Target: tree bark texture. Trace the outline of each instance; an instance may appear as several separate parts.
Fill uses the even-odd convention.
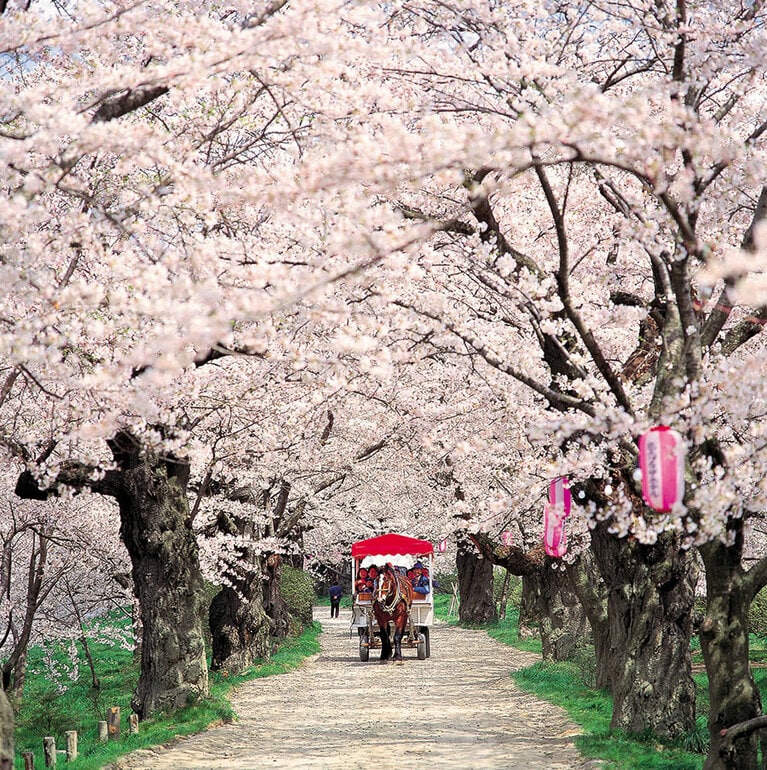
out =
[[[458,575],[460,600],[459,609],[459,618],[460,622],[477,623],[484,623],[496,619],[496,611],[493,593],[493,564],[491,560],[479,557],[472,543],[459,543],[456,559],[456,563]]]
[[[286,638],[290,631],[290,616],[288,608],[281,591],[281,558],[279,554],[271,554],[266,558],[263,570],[263,606],[265,611],[272,623],[272,635],[278,640]]]
[[[13,711],[7,699],[4,691],[0,687],[0,770],[11,770],[14,766],[14,718]]]
[[[600,689],[611,689],[609,649],[609,626],[607,610],[607,591],[594,558],[593,552],[589,549],[580,553],[575,560],[567,565],[567,571],[573,591],[584,610],[591,629],[596,663],[595,686]]]
[[[209,694],[209,687],[203,629],[203,618],[206,608],[204,584],[198,561],[198,546],[192,529],[186,492],[187,466],[182,466],[178,474],[163,463],[137,459],[123,470],[122,489],[117,497],[121,515],[121,535],[131,558],[135,592],[140,605],[143,630],[140,679],[131,705],[142,720],[156,711],[177,709]]]
[[[664,738],[673,738],[693,729],[695,722],[695,689],[691,673],[690,642],[692,631],[695,568],[691,553],[681,550],[678,537],[672,533],[662,534],[655,545],[643,545],[632,539],[619,539],[608,532],[606,523],[599,523],[592,532],[592,549],[603,579],[608,588],[607,605],[609,675],[614,705],[611,727],[635,734],[649,730]]]
[[[565,570],[553,568],[552,560],[547,556],[545,565],[540,571],[525,575],[523,579],[528,589],[528,601],[532,601],[540,631],[543,660],[549,662],[571,660],[579,647],[591,640],[590,627],[584,610],[573,590],[570,578]]]
[[[709,720],[710,749],[703,770],[757,770],[758,732],[749,732],[725,746],[721,732],[733,725],[753,719],[761,714],[760,694],[752,675],[749,662],[748,615],[750,604],[759,586],[751,586],[742,567],[742,522],[733,522],[737,531],[731,546],[715,540],[700,547],[706,570],[707,598],[706,615],[699,631],[700,640],[709,680],[710,715]]]

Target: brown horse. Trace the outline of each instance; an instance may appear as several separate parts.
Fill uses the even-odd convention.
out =
[[[387,564],[380,573],[373,603],[373,611],[380,630],[382,646],[380,661],[384,662],[392,656],[392,648],[389,636],[389,623],[394,622],[394,654],[392,659],[396,661],[402,661],[401,642],[406,629],[413,598],[413,591],[412,584],[404,577],[396,573],[391,564]]]

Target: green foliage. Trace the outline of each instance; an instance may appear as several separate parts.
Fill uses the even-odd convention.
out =
[[[294,568],[287,564],[283,564],[281,570],[281,593],[287,605],[292,621],[296,624],[296,628],[291,628],[291,633],[295,634],[312,622],[312,611],[314,600],[314,587],[312,578],[305,571]]]
[[[211,698],[169,715],[161,714],[142,722],[138,734],[130,735],[127,730],[127,718],[130,712],[130,699],[138,679],[138,669],[130,649],[94,641],[90,642],[101,686],[99,694],[95,698],[83,652],[79,650],[79,678],[68,683],[66,689],[57,689],[57,682],[48,679],[42,664],[44,653],[65,665],[66,659],[63,648],[44,651],[38,647],[30,650],[30,667],[23,704],[16,716],[16,770],[23,770],[21,752],[35,751],[35,767],[43,767],[42,736],[54,735],[58,747],[65,747],[65,730],[78,730],[79,758],[66,766],[74,770],[97,770],[133,750],[166,743],[177,737],[199,732],[214,723],[237,719],[226,696],[232,687],[247,680],[293,670],[307,657],[320,651],[318,639],[321,628],[318,623],[311,623],[299,637],[286,639],[270,660],[256,664],[246,672],[236,677],[215,673],[211,675]],[[120,706],[123,724],[121,740],[100,744],[97,737],[97,721],[106,719],[106,707]]]
[[[751,633],[761,637],[767,636],[767,587],[758,592],[752,601],[749,610],[749,630]]]
[[[507,610],[513,609],[517,610],[520,608],[522,596],[522,578],[518,576],[509,574],[509,579],[506,598]],[[493,591],[495,604],[499,606],[502,596],[503,584],[506,577],[506,569],[496,567],[494,570]]]
[[[442,594],[452,595],[454,590],[458,584],[458,579],[457,572],[444,572],[436,573],[435,571],[434,579],[440,586],[434,590],[435,595]]]

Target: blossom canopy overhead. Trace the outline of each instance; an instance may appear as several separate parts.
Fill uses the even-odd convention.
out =
[[[395,533],[391,533],[352,543],[352,558],[362,558],[366,556],[378,556],[383,554],[420,556],[434,554],[433,546],[430,542]]]

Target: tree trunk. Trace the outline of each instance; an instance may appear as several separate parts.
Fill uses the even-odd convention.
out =
[[[619,539],[608,532],[606,523],[599,523],[592,532],[592,548],[604,582],[609,588],[607,603],[609,676],[614,705],[611,727],[635,734],[649,730],[664,738],[673,738],[693,729],[695,722],[695,689],[691,673],[690,642],[692,631],[695,568],[691,553],[681,550],[678,536],[672,533],[662,534],[655,545],[643,545],[632,539]]]
[[[595,688],[611,690],[609,648],[609,625],[607,611],[607,591],[596,564],[592,550],[585,550],[579,554],[573,562],[567,565],[567,570],[573,590],[583,608],[591,628],[596,662],[595,679]]]
[[[204,639],[203,616],[207,602],[198,559],[198,547],[192,525],[186,492],[189,474],[188,463],[144,448],[138,439],[126,431],[120,431],[108,443],[118,467],[96,474],[94,468],[80,463],[63,463],[55,482],[50,488],[41,489],[30,470],[22,472],[17,480],[16,494],[25,499],[46,499],[57,494],[59,484],[77,490],[88,489],[115,498],[119,506],[121,521],[120,534],[131,558],[134,592],[140,605],[143,630],[140,677],[131,706],[142,719],[157,711],[180,708],[210,693]]]
[[[270,638],[271,622],[264,609],[264,590],[260,556],[251,545],[256,534],[252,516],[242,517],[223,512],[217,519],[216,530],[237,538],[238,544],[234,546],[238,559],[237,566],[226,568],[224,578],[228,584],[214,597],[209,609],[209,624],[212,640],[212,656],[211,669],[216,670],[225,670],[230,673],[239,673],[250,667],[256,659],[269,657],[271,651]]]
[[[288,636],[290,629],[290,618],[289,611],[281,592],[281,557],[277,554],[271,554],[266,558],[264,570],[263,591],[263,605],[266,613],[272,621],[272,635],[277,639],[283,639]]]
[[[140,605],[143,630],[140,677],[131,705],[141,719],[157,711],[177,709],[208,695],[209,687],[203,625],[206,600],[203,579],[199,567],[197,542],[192,529],[186,490],[189,470],[188,465],[141,453],[134,441],[112,443],[113,452],[120,463],[120,486],[117,496],[121,517],[121,535],[131,559],[135,593]]]
[[[496,619],[496,613],[493,592],[493,564],[491,560],[479,557],[471,543],[459,543],[456,559],[460,594],[459,617],[460,622],[477,623],[484,623]]]
[[[731,545],[725,545],[719,541],[710,542],[700,547],[706,571],[707,593],[707,610],[699,634],[709,682],[708,688],[710,703],[709,726],[710,748],[703,770],[754,770],[758,769],[757,756],[758,732],[752,732],[734,741],[725,750],[721,731],[738,723],[752,719],[761,714],[760,694],[755,684],[749,665],[748,613],[755,591],[746,583],[742,562],[742,523],[734,522],[737,532]]]
[[[518,637],[523,638],[540,638],[538,607],[539,580],[537,571],[531,571],[522,575],[522,587],[518,625]]]
[[[13,770],[14,764],[14,718],[13,711],[7,699],[4,691],[0,687],[0,770]]]
[[[507,569],[505,572],[499,602],[499,609],[498,614],[500,620],[505,620],[506,616],[508,599],[508,590],[511,574]]]
[[[578,647],[590,640],[590,629],[584,609],[573,591],[572,583],[566,571],[552,568],[552,558],[548,557],[541,571],[524,576],[531,594],[531,599],[535,601],[536,615],[539,624],[542,647],[542,659],[548,662],[563,661],[572,659]]]
[[[212,670],[224,670],[230,673],[239,673],[250,667],[256,659],[270,657],[270,623],[263,609],[262,578],[260,570],[253,579],[251,590],[247,596],[231,587],[224,587],[214,598],[209,609],[209,621],[212,638]]]

